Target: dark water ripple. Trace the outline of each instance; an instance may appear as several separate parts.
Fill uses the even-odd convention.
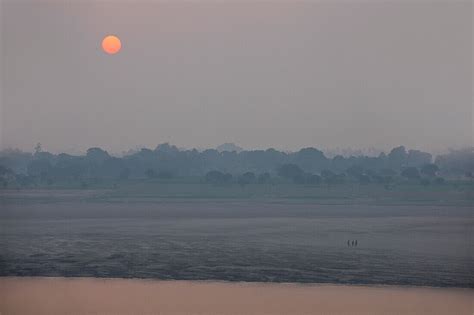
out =
[[[152,278],[167,279],[296,282],[306,283],[379,284],[474,287],[474,270],[472,244],[473,219],[469,209],[454,209],[378,207],[362,208],[357,207],[296,205],[279,206],[272,212],[272,206],[255,204],[213,204],[196,206],[192,204],[161,204],[101,205],[85,203],[22,206],[15,212],[13,205],[0,213],[0,276],[72,276]],[[358,248],[347,247],[347,239],[358,239]]]

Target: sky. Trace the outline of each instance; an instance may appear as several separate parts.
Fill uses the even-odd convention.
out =
[[[181,147],[208,148],[227,142],[233,142],[247,149],[268,148],[295,150],[310,146],[322,148],[379,148],[385,150],[399,145],[433,152],[473,145],[473,5],[471,1],[257,1],[83,1],[48,1],[0,0],[1,69],[0,148],[18,148],[30,152],[38,141],[50,152],[80,152],[96,145],[114,153],[138,147],[154,148],[158,143],[169,142]],[[108,34],[118,35],[122,42],[122,49],[117,55],[107,55],[101,49],[101,40]]]

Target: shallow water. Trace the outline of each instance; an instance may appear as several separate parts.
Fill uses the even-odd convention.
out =
[[[64,276],[131,277],[170,279],[194,279],[250,281],[303,282],[358,284],[389,284],[474,287],[474,265],[472,241],[474,223],[472,209],[468,207],[392,206],[330,206],[305,204],[250,202],[201,202],[124,203],[72,202],[2,205],[0,209],[0,276]],[[347,240],[358,241],[358,247],[347,247]]]

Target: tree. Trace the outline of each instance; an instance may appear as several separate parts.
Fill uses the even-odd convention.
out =
[[[292,178],[293,182],[296,184],[306,184],[307,174],[303,173],[303,174],[298,175]]]
[[[321,171],[321,177],[325,180],[326,180],[335,176],[335,173],[329,170],[326,169]]]
[[[145,171],[145,175],[150,179],[155,178],[156,176],[156,172],[152,169],[150,168]]]
[[[1,165],[0,166],[0,177],[8,176],[9,175],[13,174],[13,171],[10,169]]]
[[[224,144],[218,146],[216,149],[219,152],[225,152],[223,151],[232,152],[236,152],[238,153],[244,150],[242,148],[238,146],[233,143],[224,143]]]
[[[129,178],[130,174],[130,169],[127,167],[126,167],[122,169],[119,174],[119,179],[122,180],[127,180]]]
[[[393,177],[397,175],[397,172],[395,170],[388,168],[383,168],[385,169],[381,169],[379,172],[381,176],[386,176]]]
[[[3,186],[3,188],[7,188],[9,184],[14,182],[16,181],[16,177],[13,171],[10,169],[0,165],[0,186]]]
[[[103,162],[101,166],[97,169],[96,174],[101,177],[111,178],[115,179],[119,179],[120,178],[124,168],[125,168],[125,164],[124,160],[116,157],[110,157]]]
[[[436,156],[435,163],[440,169],[443,174],[447,174],[459,176],[462,176],[469,173],[474,173],[474,147],[473,147],[463,149],[459,150],[451,150],[448,154]]]
[[[254,173],[250,172],[246,172],[240,176],[239,177],[237,181],[238,181],[239,185],[244,186],[255,182],[256,178]]]
[[[269,182],[271,177],[269,173],[267,172],[263,173],[258,176],[258,178],[257,182],[260,184],[264,184]]]
[[[317,172],[326,167],[330,164],[330,163],[325,156],[322,151],[311,147],[306,148],[302,148],[299,152],[295,153],[293,158],[293,162],[302,167],[304,170],[312,172]],[[302,174],[297,174],[300,175]]]
[[[346,179],[346,175],[344,173],[336,174],[333,172],[329,170],[324,170],[321,172],[321,176],[325,183],[329,185],[334,184],[340,184],[344,183]]]
[[[428,164],[424,164],[421,169],[421,174],[431,177],[435,177],[438,171],[439,171],[439,167],[435,164],[430,163]]]
[[[59,154],[57,157],[57,161],[54,166],[53,173],[56,178],[60,180],[78,180],[80,177],[85,175],[87,167],[83,159],[82,158],[69,155],[65,154]]]
[[[52,166],[49,160],[45,159],[35,159],[28,165],[27,170],[28,175],[38,177],[42,177],[40,178],[45,179],[50,173],[52,169]]]
[[[431,182],[430,181],[428,178],[422,178],[420,182],[421,185],[426,186],[430,185]]]
[[[420,175],[418,169],[415,167],[408,167],[404,169],[403,169],[401,173],[401,177],[402,176],[408,179],[416,179],[420,178]]]
[[[407,161],[408,155],[404,146],[398,146],[400,147],[393,148],[389,154],[388,153],[388,157],[389,167],[391,168],[398,169],[404,165],[405,165]]]
[[[157,178],[164,179],[169,179],[173,178],[173,173],[171,171],[167,170],[161,170],[161,172],[160,170],[156,176]]]
[[[424,152],[417,150],[410,150],[408,151],[407,160],[407,166],[412,166],[419,167],[425,164],[427,164],[431,163],[432,157],[433,156],[429,153]]]
[[[307,184],[312,185],[319,185],[321,182],[322,181],[321,176],[320,176],[316,174],[309,174],[306,179]]]
[[[343,173],[339,174],[337,174],[333,176],[333,177],[329,179],[329,182],[333,184],[344,184],[346,181],[346,175]]]
[[[353,165],[345,171],[350,176],[357,179],[358,178],[364,174],[364,170],[361,166],[357,165]]]
[[[210,171],[206,174],[205,179],[207,183],[216,184],[214,185],[228,183],[232,180],[232,175],[227,173],[225,174],[219,171],[213,170],[214,171]]]
[[[369,176],[365,174],[362,174],[358,176],[357,179],[359,183],[364,185],[369,184],[371,180],[370,181],[370,176]]]
[[[298,166],[295,164],[284,164],[277,169],[277,174],[282,177],[289,179],[294,179],[298,177],[300,177],[304,175],[304,171]]]
[[[87,160],[88,160],[94,164],[100,164],[104,162],[106,160],[110,158],[109,153],[108,155],[107,151],[100,149],[102,148],[95,147],[93,148],[89,148],[87,151],[86,156]]]
[[[41,143],[38,142],[35,147],[34,149],[35,153],[36,154],[42,152],[42,147]]]

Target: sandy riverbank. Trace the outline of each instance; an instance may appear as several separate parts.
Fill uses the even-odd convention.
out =
[[[194,314],[322,314],[329,315],[352,314],[398,314],[430,315],[443,314],[473,315],[474,289],[383,287],[282,284],[208,282],[178,281],[162,281],[129,279],[59,278],[0,278],[0,314],[50,314]]]

